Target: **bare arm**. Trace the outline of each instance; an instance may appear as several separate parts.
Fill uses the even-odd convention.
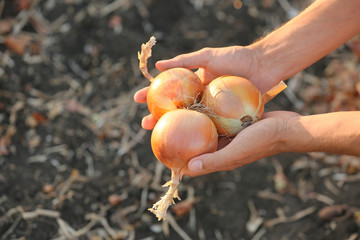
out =
[[[356,155],[360,157],[360,111],[354,111],[352,112],[338,112],[323,114],[290,118],[284,126],[284,129],[282,137],[282,151],[289,152],[307,152],[320,151],[338,154]]]
[[[194,158],[189,162],[188,169],[185,174],[192,176],[204,175],[212,172],[230,170],[272,155],[285,152],[319,152],[321,151],[330,153],[352,155],[360,156],[360,111],[346,112],[339,112],[324,114],[305,116],[301,116],[292,112],[283,112],[270,112],[265,114],[264,119],[246,128],[242,131],[227,145],[223,148],[213,153],[204,154]]]
[[[266,89],[281,81],[289,78],[331,52],[348,40],[360,33],[360,0],[317,0],[296,17],[251,46],[250,47],[255,50],[259,64],[253,74],[252,80],[259,84],[266,84]]]

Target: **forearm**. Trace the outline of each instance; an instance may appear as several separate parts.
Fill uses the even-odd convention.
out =
[[[264,75],[255,77],[258,79],[266,79],[266,76],[271,76],[272,85],[289,78],[331,52],[348,40],[360,33],[360,0],[317,0],[300,14],[296,17],[258,42],[254,43],[251,47],[256,50],[258,57],[259,65],[259,69],[258,73]]]
[[[297,117],[289,119],[283,130],[283,134],[281,138],[283,152],[316,152],[318,151],[339,154],[355,155],[360,156],[360,111],[354,111],[352,112],[338,112],[323,114]]]

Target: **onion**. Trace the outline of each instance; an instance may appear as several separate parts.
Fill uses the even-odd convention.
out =
[[[139,62],[140,60],[139,67],[145,77],[146,77],[152,82],[149,88],[147,96],[147,102],[150,113],[158,120],[165,113],[169,111],[181,108],[186,108],[200,100],[202,93],[205,88],[201,81],[195,73],[185,68],[175,68],[163,71],[158,75],[155,78],[150,75],[147,68],[147,60],[151,55],[151,48],[156,42],[154,37],[151,37],[147,43],[142,45],[141,50],[138,54]]]
[[[196,102],[201,99],[201,95],[205,88],[201,81],[196,74],[189,70],[184,68],[174,68],[162,72],[157,76],[153,79],[148,91],[147,98],[147,102],[149,110],[154,117],[158,120],[166,112],[180,108],[186,108],[190,106]]]
[[[168,112],[160,118],[153,130],[151,138],[151,144],[154,154],[158,160],[170,169],[172,173],[171,180],[163,186],[169,186],[168,192],[149,210],[155,214],[159,220],[166,218],[166,212],[169,206],[174,203],[174,198],[180,199],[177,192],[177,187],[183,175],[182,170],[187,168],[188,161],[193,158],[202,154],[217,151],[218,135],[214,124],[209,117],[202,113],[196,111],[184,109],[180,109]]]
[[[282,82],[267,92],[263,96],[254,84],[245,78],[234,76],[222,76],[212,81],[206,88],[203,94],[202,103],[204,107],[204,112],[206,112],[215,124],[219,135],[224,135],[229,137],[233,137],[243,129],[255,122],[261,119],[264,111],[264,104],[286,88],[285,82]]]

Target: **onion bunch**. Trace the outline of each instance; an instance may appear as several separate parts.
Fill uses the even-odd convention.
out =
[[[204,86],[196,74],[186,68],[174,68],[162,72],[154,78],[149,73],[147,67],[147,60],[151,55],[151,49],[155,42],[155,38],[151,37],[147,43],[142,45],[138,57],[140,62],[139,67],[144,76],[151,81],[147,96],[147,103],[150,112],[158,121],[153,130],[151,138],[151,144],[154,154],[158,160],[171,170],[171,180],[162,186],[169,187],[168,192],[149,210],[155,214],[159,220],[165,219],[168,207],[174,203],[174,197],[179,199],[177,188],[190,159],[202,154],[216,151],[218,143],[218,136],[233,137],[244,128],[261,119],[264,109],[264,104],[286,88],[285,83],[281,83],[262,95],[255,85],[245,78],[234,76],[223,76],[213,80],[209,85]]]

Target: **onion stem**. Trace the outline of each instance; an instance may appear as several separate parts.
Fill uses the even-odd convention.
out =
[[[153,35],[146,44],[142,44],[141,48],[141,52],[138,52],[139,66],[139,68],[144,76],[152,82],[154,78],[151,75],[148,71],[147,65],[147,61],[151,56],[151,48],[155,45],[156,41],[155,37]]]
[[[265,93],[262,97],[264,101],[264,103],[266,103],[272,99],[281,92],[288,87],[287,86],[282,80],[281,82],[276,85]]]
[[[163,219],[166,219],[167,214],[167,210],[171,205],[175,203],[174,199],[176,198],[179,200],[181,200],[178,194],[178,190],[177,188],[180,183],[181,177],[180,173],[180,169],[172,169],[171,172],[171,180],[164,184],[163,187],[168,187],[169,185],[169,188],[167,192],[159,201],[154,204],[152,208],[148,209],[150,211],[155,214],[159,221]]]

